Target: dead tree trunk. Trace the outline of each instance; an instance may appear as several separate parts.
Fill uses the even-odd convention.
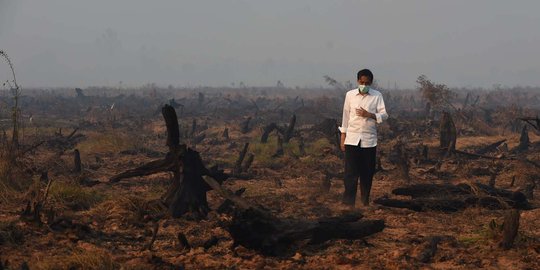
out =
[[[305,156],[306,155],[304,139],[301,135],[299,138],[299,152],[301,156]]]
[[[225,128],[222,134],[222,136],[225,140],[229,140],[229,133],[228,128]]]
[[[80,153],[78,149],[75,149],[74,152],[74,172],[76,173],[80,173],[82,170],[81,162]]]
[[[294,129],[296,121],[296,116],[294,113],[293,115],[288,126],[286,131],[284,135],[283,142],[285,143],[289,143],[290,139],[293,137]]]
[[[407,151],[401,141],[399,141],[392,147],[392,151],[390,154],[389,158],[392,163],[396,165],[397,168],[402,179],[403,179],[408,182],[411,180],[409,175],[409,171],[410,167]]]
[[[527,126],[523,126],[521,133],[520,140],[520,142],[516,150],[520,152],[528,150],[530,143],[529,137],[528,134]]]
[[[245,157],[247,153],[249,147],[249,143],[245,143],[245,144],[242,150],[239,154],[239,156],[235,163],[235,165],[233,169],[233,174],[237,175],[241,173],[242,171],[242,165]]]
[[[450,114],[448,112],[444,112],[442,116],[441,122],[440,125],[440,148],[449,152],[453,152],[455,149],[457,135],[455,125]]]
[[[206,196],[206,192],[211,189],[202,177],[206,175],[210,176],[221,182],[229,177],[215,167],[208,170],[204,165],[198,152],[186,147],[186,144],[180,144],[180,132],[176,113],[173,107],[169,105],[165,105],[162,109],[162,114],[166,123],[167,131],[167,144],[169,151],[164,159],[153,161],[134,169],[128,170],[111,178],[109,182],[117,182],[125,178],[139,176],[144,176],[166,171],[173,172],[172,182],[168,190],[162,197],[162,202],[168,209],[169,214],[173,217],[179,217],[187,213],[191,213],[194,217],[199,218],[206,216],[209,209]]]
[[[495,150],[502,144],[507,141],[505,140],[507,139],[503,139],[503,140],[498,141],[482,148],[476,151],[475,153],[481,155],[488,153]]]
[[[197,120],[195,119],[193,119],[192,124],[190,135],[191,138],[195,136],[197,128]]]
[[[277,128],[277,125],[274,123],[272,123],[268,125],[263,129],[263,133],[261,137],[261,143],[267,143],[268,139],[269,136],[272,131]]]
[[[242,171],[247,173],[252,164],[254,160],[254,155],[253,153],[249,153],[247,158],[242,167]]]
[[[227,190],[214,180],[205,176],[204,181],[224,198],[228,200],[234,205],[233,212],[233,218],[226,228],[233,239],[233,246],[241,245],[260,252],[265,255],[288,255],[301,245],[310,244],[318,244],[331,239],[360,239],[383,230],[385,226],[383,220],[360,220],[363,216],[357,212],[342,216],[322,219],[317,221],[285,219],[280,219],[274,216],[268,211],[261,208],[255,204],[249,202]],[[244,191],[238,190],[239,195]]]
[[[517,235],[519,227],[520,211],[514,209],[508,211],[505,215],[504,219],[502,240],[499,245],[505,250],[510,249],[513,245],[514,240]]]
[[[249,123],[250,125],[251,117],[248,117],[243,123],[242,121],[241,128],[241,133],[244,134],[248,133],[250,130]]]
[[[284,152],[283,145],[283,140],[281,136],[279,135],[278,134],[277,143],[277,148],[276,153],[271,157],[278,157],[283,156]]]
[[[306,244],[319,244],[331,239],[360,239],[383,230],[385,225],[383,220],[360,220],[363,216],[359,214],[351,214],[339,217],[328,218],[316,221],[278,219],[266,212],[258,211],[252,208],[245,210],[236,212],[231,223],[227,229],[230,233],[234,241],[233,246],[241,245],[247,248],[253,249],[258,251],[265,255],[274,256],[278,256],[294,254],[294,249]]]
[[[455,212],[469,207],[476,206],[492,209],[506,209],[510,207],[518,209],[532,209],[524,193],[495,188],[479,183],[474,184],[443,185],[439,184],[419,184],[395,189],[391,192],[396,195],[411,196],[412,200],[394,199],[385,197],[377,198],[374,202],[378,204],[390,207],[403,208],[407,208],[416,211],[421,211],[432,210],[446,212]]]

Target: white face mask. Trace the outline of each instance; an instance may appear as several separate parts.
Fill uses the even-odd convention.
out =
[[[358,85],[359,92],[363,94],[365,94],[369,92],[369,86],[367,85]]]

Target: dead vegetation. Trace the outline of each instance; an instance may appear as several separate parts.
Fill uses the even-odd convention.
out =
[[[537,129],[538,95],[530,91],[508,93],[504,91],[486,92],[451,89],[422,77],[417,91],[383,91],[391,119],[379,127],[379,157],[373,190],[374,205],[351,212],[341,206],[343,159],[339,149],[337,128],[344,93],[337,90],[269,89],[159,89],[151,84],[137,91],[104,89],[27,90],[19,99],[23,107],[18,139],[20,152],[13,167],[6,151],[12,138],[11,121],[3,121],[5,133],[0,161],[0,262],[16,269],[25,263],[32,269],[220,269],[268,268],[297,269],[369,268],[386,269],[419,268],[537,268],[540,246],[538,186],[540,137]],[[1,111],[2,118],[12,119],[6,111]],[[345,84],[329,80],[338,89]]]

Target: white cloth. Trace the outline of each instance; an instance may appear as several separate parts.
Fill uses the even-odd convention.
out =
[[[341,133],[346,133],[345,145],[359,145],[363,148],[374,147],[377,145],[377,132],[376,123],[381,123],[388,118],[388,117],[382,95],[380,92],[374,89],[370,88],[368,94],[364,95],[360,95],[358,88],[346,92],[343,110],[342,126],[339,129]],[[362,108],[371,113],[375,114],[376,120],[356,115],[356,109]]]

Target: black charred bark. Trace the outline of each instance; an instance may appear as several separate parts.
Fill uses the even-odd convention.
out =
[[[162,201],[167,207],[168,213],[173,217],[179,217],[187,213],[191,213],[193,217],[198,218],[205,217],[209,210],[207,201],[206,192],[212,188],[201,178],[205,175],[211,176],[216,179],[219,184],[229,177],[216,167],[214,167],[209,170],[205,167],[201,158],[198,152],[189,148],[184,144],[180,144],[179,127],[176,112],[172,106],[166,105],[162,108],[162,112],[167,128],[167,144],[169,151],[164,159],[153,161],[134,169],[128,170],[111,178],[109,182],[117,182],[125,178],[140,176],[144,176],[166,171],[174,173],[170,185],[167,191],[162,197]]]

